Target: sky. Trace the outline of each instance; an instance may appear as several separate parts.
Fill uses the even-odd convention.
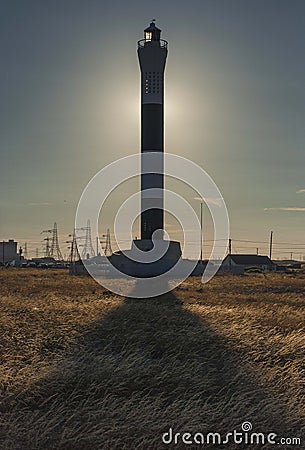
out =
[[[1,57],[0,80],[0,240],[12,238],[22,244],[26,241],[31,252],[43,246],[41,231],[58,224],[63,253],[68,252],[66,240],[73,229],[76,208],[82,191],[93,176],[107,164],[121,157],[137,153],[140,149],[140,75],[136,52],[137,43],[151,20],[155,18],[164,38],[169,42],[165,79],[165,151],[186,157],[200,165],[213,179],[221,191],[228,208],[234,251],[266,253],[270,230],[274,232],[275,256],[305,254],[305,181],[304,177],[305,155],[305,2],[301,0],[234,0],[144,1],[58,0],[0,0],[0,53]],[[112,228],[111,215],[121,198],[118,189],[103,218],[103,229]],[[199,214],[199,204],[186,189],[189,202]],[[206,214],[206,236],[210,237],[210,220]]]

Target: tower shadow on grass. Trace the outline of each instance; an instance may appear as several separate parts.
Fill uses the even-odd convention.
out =
[[[4,441],[6,449],[63,449],[67,450],[104,449],[156,449],[167,448],[162,442],[162,434],[171,428],[176,432],[205,433],[218,432],[223,435],[234,430],[241,431],[241,422],[250,421],[255,432],[273,432],[281,436],[296,436],[295,420],[286,416],[285,405],[273,397],[244,366],[243,357],[230,348],[226,338],[212,330],[207,321],[183,308],[183,304],[170,292],[159,297],[144,299],[126,298],[120,306],[108,313],[104,319],[93,324],[88,332],[80,336],[75,348],[64,358],[60,359],[49,375],[38,382],[12,402],[6,405],[6,419],[9,424]],[[204,444],[204,448],[233,449],[240,448],[234,443],[221,446]],[[198,448],[194,445],[187,446],[180,442],[168,448]],[[250,448],[273,448],[273,446],[259,446]]]

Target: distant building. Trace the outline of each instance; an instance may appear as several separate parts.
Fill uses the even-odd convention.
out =
[[[16,241],[10,239],[9,241],[0,241],[0,262],[5,264],[11,262],[11,261],[20,259],[20,256],[17,250],[17,242],[14,242]]]
[[[245,269],[254,268],[259,268],[265,271],[276,271],[277,265],[267,256],[256,255],[248,254],[233,254],[231,255],[227,255],[223,261],[221,267],[223,270],[227,271],[231,269],[233,272],[237,272],[242,273]]]

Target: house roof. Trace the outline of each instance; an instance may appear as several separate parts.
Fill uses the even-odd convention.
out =
[[[255,266],[266,265],[274,265],[274,264],[270,259],[268,256],[257,255],[247,254],[232,254],[231,257],[235,264],[242,265],[251,265]]]

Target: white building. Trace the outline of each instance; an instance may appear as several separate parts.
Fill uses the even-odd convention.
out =
[[[247,254],[233,254],[226,256],[222,263],[221,268],[226,271],[231,270],[234,272],[241,272],[246,269],[253,268],[259,268],[265,271],[276,271],[276,265],[268,256]]]

